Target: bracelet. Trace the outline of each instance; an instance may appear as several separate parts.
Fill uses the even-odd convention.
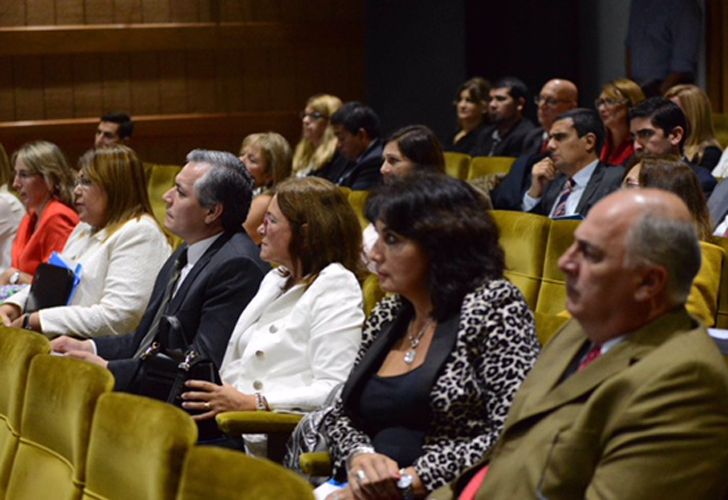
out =
[[[362,454],[372,454],[376,453],[375,449],[371,446],[367,445],[359,445],[350,451],[350,452],[347,456],[346,460],[346,464],[347,472],[351,467],[351,463],[355,456]]]
[[[257,392],[253,395],[255,395],[256,403],[256,410],[259,411],[270,411],[270,408],[266,399],[260,392]]]

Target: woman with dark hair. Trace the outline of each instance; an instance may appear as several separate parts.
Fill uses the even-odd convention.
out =
[[[446,149],[449,151],[472,154],[477,147],[477,138],[480,131],[487,123],[490,83],[486,79],[479,77],[473,77],[462,84],[458,89],[454,103],[457,112],[458,130],[452,138]]]
[[[445,174],[445,162],[440,142],[432,131],[424,125],[412,125],[400,129],[391,134],[387,140],[383,152],[383,162],[381,168],[381,172],[385,182],[396,176],[404,175],[416,170],[431,170]]]
[[[440,175],[417,173],[381,186],[370,202],[368,212],[375,223],[379,237],[371,252],[382,289],[393,294],[379,303],[365,324],[362,345],[354,368],[337,402],[322,424],[329,441],[336,478],[350,481],[347,492],[358,498],[393,498],[399,494],[397,482],[411,484],[415,495],[422,496],[452,480],[460,472],[481,458],[494,444],[503,425],[514,394],[537,357],[539,345],[534,332],[533,318],[519,290],[503,278],[504,254],[498,243],[498,231],[479,194],[468,183]]]

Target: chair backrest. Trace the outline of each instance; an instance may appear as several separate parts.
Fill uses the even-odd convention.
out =
[[[457,179],[465,180],[468,173],[468,169],[471,159],[469,155],[463,153],[453,152],[444,152],[446,174]]]
[[[728,113],[712,113],[716,138],[723,147],[728,146]]]
[[[348,195],[348,200],[357,215],[362,231],[370,223],[366,217],[366,206],[370,195],[370,191],[350,191]]]
[[[557,315],[566,309],[566,289],[565,278],[558,266],[559,259],[573,242],[574,238],[574,232],[580,223],[580,220],[552,220],[550,224],[543,269],[543,279],[539,292],[535,311],[549,315]]]
[[[111,373],[102,367],[70,358],[41,354],[33,358],[30,367],[22,414],[20,440],[7,489],[7,497],[20,500],[25,499],[51,498],[60,500],[80,498],[91,424],[98,397],[112,390],[114,382]]]
[[[701,266],[697,275],[694,280],[687,300],[686,307],[689,312],[700,319],[707,328],[715,326],[718,313],[718,301],[721,285],[721,274],[724,266],[725,252],[720,246],[701,241]]]
[[[175,498],[185,456],[197,439],[197,427],[189,415],[174,406],[155,400],[129,394],[113,393],[100,396],[92,426],[86,468],[86,478],[83,499],[149,499],[162,500]]]
[[[544,216],[520,212],[496,210],[491,210],[491,214],[499,229],[500,235],[499,241],[505,253],[506,263],[505,277],[521,290],[530,308],[535,310],[542,279],[546,250],[551,220]]]
[[[714,238],[713,242],[724,250],[724,259],[720,276],[720,285],[718,295],[718,301],[715,326],[718,328],[728,329],[728,239],[724,238]]]
[[[21,418],[26,385],[31,361],[37,354],[46,354],[50,352],[50,346],[48,340],[40,334],[32,333],[26,330],[12,329],[0,325],[0,499],[6,496],[7,485],[19,441]]]
[[[175,178],[182,168],[176,165],[145,165],[147,173],[147,189],[154,216],[169,238],[175,248],[181,244],[182,240],[169,232],[164,226],[166,214],[166,205],[162,198],[164,194],[171,188],[175,186]]]
[[[376,304],[385,296],[385,292],[380,288],[378,276],[375,274],[369,274],[365,279],[362,285],[365,313],[368,317]]]
[[[473,157],[470,163],[467,175],[468,180],[474,179],[485,176],[495,174],[505,174],[509,173],[511,168],[516,161],[516,157],[497,157]]]
[[[300,499],[313,498],[312,488],[305,480],[288,470],[271,462],[250,457],[242,453],[220,448],[195,446],[188,454],[185,463],[177,499],[182,500],[232,500],[242,498],[249,498],[258,500],[275,499]]]

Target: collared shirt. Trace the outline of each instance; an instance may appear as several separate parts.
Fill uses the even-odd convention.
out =
[[[717,226],[713,233],[714,236],[723,237],[725,237],[726,233],[728,230],[728,215],[726,215],[722,222]]]
[[[180,272],[180,276],[175,287],[173,296],[174,296],[191,270],[208,249],[221,234],[219,233],[208,238],[204,239],[192,244],[187,247],[187,262]]]
[[[596,159],[571,177],[575,183],[574,187],[566,202],[566,208],[564,216],[568,216],[577,214],[576,209],[579,203],[588,183],[597,167],[598,160]],[[536,206],[541,199],[532,197],[526,192],[523,198],[523,211],[530,211]],[[552,213],[557,203],[551,209],[550,214]]]

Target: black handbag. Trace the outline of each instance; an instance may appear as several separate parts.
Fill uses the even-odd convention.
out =
[[[33,279],[24,309],[24,312],[29,314],[47,308],[66,305],[68,301],[74,285],[75,276],[73,271],[69,269],[46,263],[41,263],[37,269]]]

